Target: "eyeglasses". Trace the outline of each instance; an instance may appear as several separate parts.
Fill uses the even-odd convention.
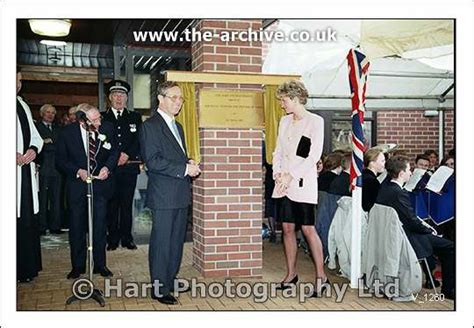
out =
[[[101,122],[102,118],[102,116],[100,116],[94,119],[90,119],[88,120],[92,123],[97,123]]]
[[[183,104],[185,101],[185,100],[182,96],[174,95],[164,95],[164,97],[166,97],[170,98],[173,102],[177,102],[178,100],[182,102]]]

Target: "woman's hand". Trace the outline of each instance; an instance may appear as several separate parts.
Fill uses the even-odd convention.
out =
[[[285,195],[287,194],[287,190],[293,178],[292,177],[289,173],[285,172],[286,173],[278,173],[275,180],[276,182],[275,186],[277,193],[281,195]]]
[[[287,190],[287,186],[281,183],[276,183],[275,186],[276,191],[278,195],[286,195]]]
[[[286,172],[282,174],[281,179],[280,177],[281,183],[282,183],[288,187],[290,184],[293,178],[288,172]]]

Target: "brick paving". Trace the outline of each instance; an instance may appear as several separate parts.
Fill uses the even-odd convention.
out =
[[[183,311],[217,311],[242,310],[251,311],[284,310],[318,311],[339,310],[361,311],[368,310],[406,310],[413,311],[432,310],[439,311],[454,310],[454,303],[450,301],[425,301],[425,294],[432,291],[423,289],[414,302],[399,303],[383,298],[369,297],[359,298],[356,290],[348,290],[341,302],[337,302],[335,293],[329,297],[308,299],[304,302],[299,302],[297,298],[284,298],[281,291],[277,292],[276,297],[269,297],[263,302],[259,302],[266,294],[260,292],[255,299],[248,297],[235,298],[225,297],[218,298],[208,297],[191,297],[191,293],[179,294],[179,304],[174,306],[164,305],[149,298],[135,298],[117,297],[115,293],[106,299],[106,307],[101,307],[92,300],[76,302],[70,305],[65,305],[65,301],[71,294],[72,280],[67,280],[66,276],[70,269],[69,249],[66,243],[56,243],[43,248],[43,272],[31,283],[17,285],[17,310],[100,310],[108,310]],[[115,273],[110,285],[116,285],[119,278],[123,279],[123,286],[128,282],[148,282],[149,278],[147,259],[149,245],[139,245],[136,251],[121,249],[107,253],[108,267]],[[263,279],[236,278],[232,280],[236,285],[247,281],[251,283],[266,282],[279,282],[285,274],[285,268],[282,244],[270,244],[265,239],[263,254]],[[200,282],[208,283],[217,282],[225,283],[223,278],[202,278],[192,264],[192,243],[186,243],[180,277],[188,279],[195,278]],[[313,266],[309,257],[300,250],[298,264],[300,282],[311,282],[313,278]],[[348,280],[338,277],[333,271],[327,271],[331,283],[345,284]],[[95,285],[104,290],[104,278],[94,274]],[[124,287],[123,291],[133,292]]]

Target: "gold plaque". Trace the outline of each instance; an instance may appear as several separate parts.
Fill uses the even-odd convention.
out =
[[[215,90],[204,89],[200,91],[200,116],[199,114],[200,127],[231,128],[263,128],[264,124],[263,109],[263,93],[256,91]]]

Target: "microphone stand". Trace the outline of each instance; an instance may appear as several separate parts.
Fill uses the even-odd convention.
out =
[[[79,291],[85,295],[84,297],[78,297],[73,291],[73,295],[68,298],[66,302],[67,305],[79,300],[86,300],[91,298],[97,302],[102,307],[106,306],[103,292],[100,289],[94,288],[93,279],[93,269],[94,265],[93,260],[93,184],[92,186],[93,179],[90,164],[89,141],[93,132],[90,125],[84,122],[84,126],[87,132],[88,138],[86,144],[87,170],[87,176],[86,180],[87,188],[88,222],[88,245],[87,249],[88,271],[88,278],[89,282],[86,287],[87,291]]]

